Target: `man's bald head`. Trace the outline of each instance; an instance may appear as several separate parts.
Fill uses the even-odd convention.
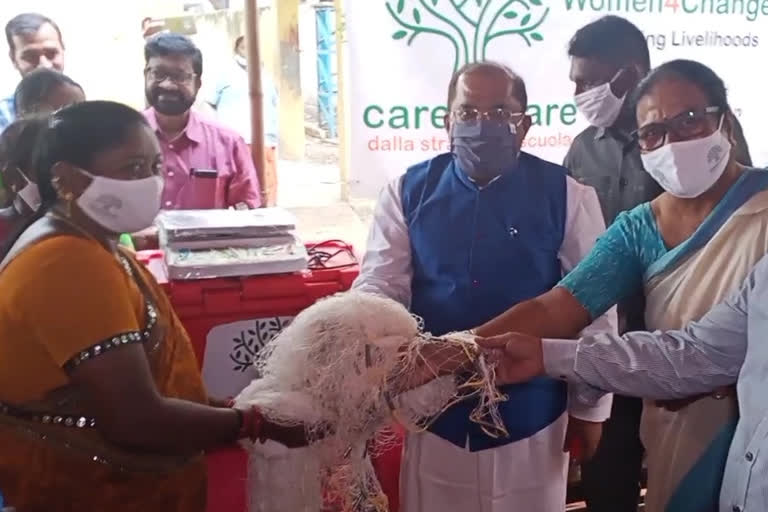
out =
[[[482,61],[468,64],[459,69],[453,76],[449,84],[448,93],[448,110],[454,109],[457,105],[454,105],[460,88],[466,89],[468,80],[471,82],[473,77],[483,79],[484,82],[494,82],[498,80],[498,84],[506,84],[509,95],[513,96],[521,106],[523,113],[527,107],[527,93],[525,84],[522,78],[517,75],[511,68],[503,64],[491,61]]]

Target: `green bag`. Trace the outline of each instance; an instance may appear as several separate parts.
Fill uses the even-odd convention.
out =
[[[124,247],[135,251],[135,247],[131,237],[129,234],[122,234],[119,239],[119,243]]]

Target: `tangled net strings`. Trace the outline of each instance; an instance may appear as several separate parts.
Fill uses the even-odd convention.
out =
[[[487,365],[471,335],[459,332],[435,338],[423,331],[418,320],[396,301],[363,292],[352,291],[320,301],[297,316],[293,322],[264,348],[255,364],[260,374],[235,400],[241,406],[256,405],[273,421],[287,426],[305,424],[309,441],[308,447],[290,450],[276,443],[249,444],[250,512],[317,512],[324,510],[351,512],[386,512],[388,507],[368,456],[373,445],[385,450],[389,441],[380,431],[394,420],[413,432],[427,429],[434,418],[457,401],[473,396],[480,400],[471,417],[489,435],[497,437],[507,435],[497,404],[505,399],[495,387],[493,368]],[[421,387],[411,388],[461,365],[462,378],[440,377]]]

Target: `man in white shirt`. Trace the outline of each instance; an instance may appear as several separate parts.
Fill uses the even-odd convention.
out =
[[[223,73],[207,101],[216,111],[222,124],[237,131],[249,145],[252,144],[250,99],[247,55],[244,37],[240,35],[235,42],[234,63]],[[277,173],[278,117],[278,93],[275,85],[262,67],[261,80],[263,97],[262,112],[264,123],[265,168],[263,189],[266,193],[265,202],[267,206],[274,206],[277,198]]]
[[[468,65],[455,75],[449,84],[447,125],[451,139],[452,151],[413,166],[387,186],[380,197],[356,289],[385,295],[404,304],[424,320],[425,329],[437,335],[479,326],[512,305],[550,289],[582,259],[605,228],[596,192],[568,177],[565,168],[519,151],[532,120],[526,115],[527,97],[524,82],[505,66],[487,61]],[[440,415],[426,433],[408,434],[401,478],[403,512],[501,511],[551,512],[564,509],[568,455],[563,450],[567,430],[593,448],[599,438],[600,425],[610,412],[610,397],[586,407],[556,379],[543,378],[501,389],[509,397],[500,410],[510,437],[493,439],[468,419],[474,404],[470,399],[453,406]],[[615,331],[614,311],[596,321],[595,330]],[[430,384],[401,396],[402,400],[417,400]]]

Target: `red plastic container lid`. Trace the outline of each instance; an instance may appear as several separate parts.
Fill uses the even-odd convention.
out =
[[[317,267],[296,273],[190,280],[168,280],[163,263],[163,252],[158,250],[137,252],[137,259],[148,267],[159,282],[163,284],[173,304],[180,316],[188,316],[200,314],[219,314],[239,312],[262,312],[266,304],[284,310],[301,310],[323,297],[348,290],[359,273],[359,266],[351,245],[339,240],[305,244],[311,253],[324,255],[309,262]],[[317,268],[322,264],[326,268]]]

